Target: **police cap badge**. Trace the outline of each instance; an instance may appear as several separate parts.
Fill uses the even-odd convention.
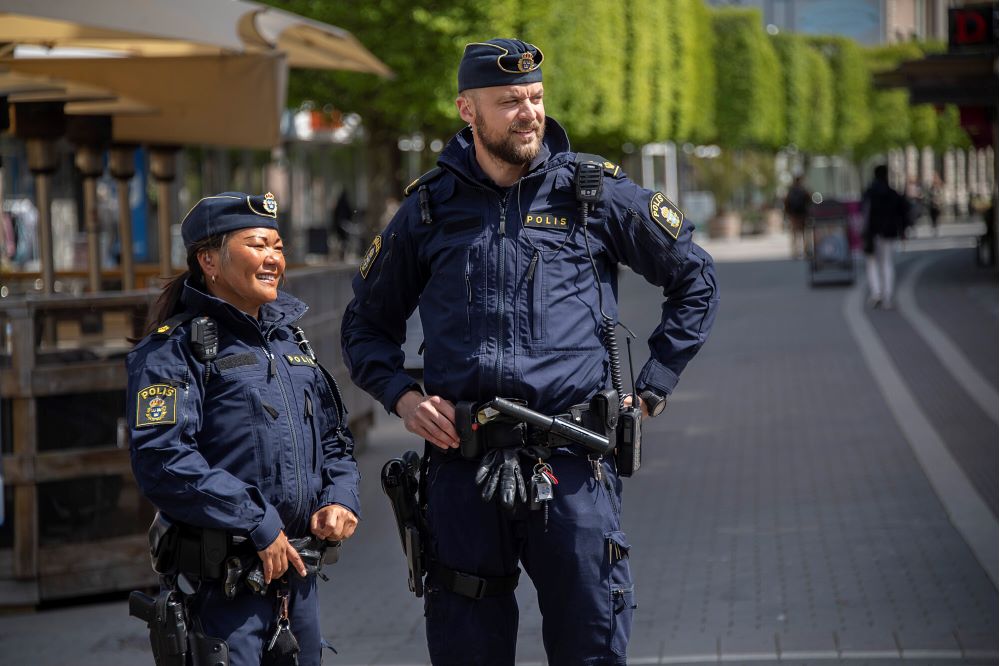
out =
[[[543,58],[542,52],[535,46],[520,40],[508,39],[492,39],[486,42],[476,42],[466,45],[458,73],[458,85],[459,93],[467,89],[513,85],[520,85],[542,81],[542,73],[540,68]]]
[[[278,229],[277,218],[278,205],[273,194],[253,195],[237,192],[226,192],[203,198],[194,205],[184,218],[181,225],[182,236],[186,248],[190,249],[196,242],[215,235],[244,228],[265,228]]]

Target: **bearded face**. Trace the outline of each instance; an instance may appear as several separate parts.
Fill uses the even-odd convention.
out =
[[[477,89],[466,97],[473,117],[471,124],[481,147],[495,159],[517,167],[529,164],[538,154],[541,149],[544,132],[545,118],[541,82],[528,85]]]
[[[537,155],[541,149],[544,132],[544,123],[533,121],[518,121],[502,129],[489,129],[485,116],[477,115],[474,127],[483,147],[497,159],[518,166],[529,164]]]

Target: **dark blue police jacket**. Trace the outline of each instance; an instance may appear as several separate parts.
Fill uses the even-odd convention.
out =
[[[602,289],[605,312],[617,320],[617,264],[625,264],[663,290],[662,320],[649,339],[651,357],[636,380],[638,389],[670,395],[682,370],[703,344],[713,323],[719,297],[711,257],[692,242],[692,227],[663,195],[639,187],[611,163],[606,163],[602,196],[588,220],[590,244],[600,277],[597,285],[589,261],[574,187],[575,159],[563,128],[548,118],[543,148],[526,175],[510,188],[496,187],[477,165],[471,130],[464,129],[450,141],[437,162],[444,172],[427,182],[430,222],[421,212],[420,195],[410,194],[388,227],[373,242],[353,283],[355,296],[343,317],[342,346],[353,380],[391,411],[403,393],[419,386],[403,371],[405,322],[419,304],[426,345],[424,373],[426,392],[452,400],[482,401],[496,396],[522,398],[534,409],[553,414],[583,401],[609,384],[607,353],[601,339],[598,289]]]
[[[267,547],[283,528],[289,538],[308,535],[310,515],[324,505],[338,503],[360,516],[358,486],[360,478],[353,455],[353,438],[347,428],[341,398],[335,384],[299,347],[290,326],[304,314],[308,306],[282,291],[276,301],[262,306],[259,321],[232,306],[187,284],[182,299],[188,311],[212,317],[218,324],[219,350],[205,382],[205,364],[195,359],[190,342],[190,322],[146,336],[127,357],[128,379],[127,416],[130,425],[132,468],[142,493],[169,518],[199,527],[218,528],[250,538],[258,551]]]

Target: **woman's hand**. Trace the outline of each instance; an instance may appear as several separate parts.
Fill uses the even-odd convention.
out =
[[[337,504],[331,504],[321,508],[312,515],[310,522],[310,531],[319,539],[339,541],[346,539],[354,534],[358,521],[354,513],[345,507]]]
[[[282,530],[277,537],[266,549],[257,552],[262,561],[265,584],[269,584],[274,579],[282,577],[285,573],[290,562],[303,579],[307,574],[307,570],[299,554],[289,542]]]

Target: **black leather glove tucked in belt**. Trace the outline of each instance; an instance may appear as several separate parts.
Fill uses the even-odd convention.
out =
[[[484,456],[476,473],[475,479],[476,485],[482,485],[482,499],[487,502],[492,500],[499,485],[500,491],[500,500],[503,507],[512,511],[518,498],[523,502],[527,502],[527,494],[526,485],[520,467],[518,450],[511,448],[504,449],[492,449]]]

